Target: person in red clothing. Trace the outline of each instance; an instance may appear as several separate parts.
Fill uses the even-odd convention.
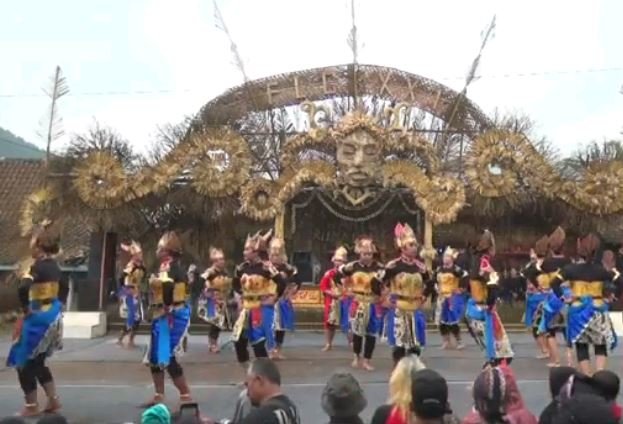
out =
[[[332,349],[332,345],[336,330],[340,323],[340,301],[342,293],[342,287],[335,283],[335,278],[338,268],[346,262],[348,253],[344,247],[340,247],[335,250],[332,260],[334,267],[326,272],[320,282],[320,290],[324,297],[324,323],[326,343],[322,351],[328,351]]]

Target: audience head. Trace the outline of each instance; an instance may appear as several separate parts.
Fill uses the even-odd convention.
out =
[[[167,407],[163,404],[158,404],[149,408],[143,412],[141,419],[141,424],[171,424],[171,415]]]
[[[397,407],[402,410],[405,417],[409,412],[411,407],[412,397],[412,375],[417,371],[425,368],[424,364],[420,361],[418,357],[413,355],[408,355],[400,360],[392,372],[389,382],[389,403]]]
[[[0,420],[0,424],[26,424],[26,421],[23,419],[19,417],[6,417],[1,419]]]
[[[553,421],[553,424],[592,424],[596,423],[605,424],[614,424],[618,422],[614,415],[611,405],[606,400],[599,396],[592,394],[577,394],[564,401]]]
[[[68,424],[68,423],[67,419],[63,416],[58,414],[50,414],[52,415],[47,415],[43,417],[37,421],[37,424]]]
[[[367,402],[363,391],[357,380],[349,373],[334,373],[331,377],[324,388],[321,399],[322,408],[329,417],[344,418],[357,416],[365,409]]]
[[[487,367],[479,374],[474,383],[473,390],[474,405],[476,410],[483,419],[487,422],[504,422],[504,417],[507,413],[506,406],[506,379],[502,371],[499,367]]]
[[[550,391],[552,398],[556,398],[559,394],[562,388],[567,382],[571,376],[575,374],[575,369],[571,367],[563,366],[558,367],[553,367],[550,369],[549,382]]]
[[[280,373],[276,365],[272,360],[265,358],[259,358],[251,363],[248,370],[245,384],[247,388],[247,393],[252,405],[257,406],[261,404],[266,399],[280,392],[281,378]]]
[[[619,393],[620,387],[620,380],[618,376],[613,372],[609,370],[601,370],[596,372],[593,376],[595,382],[601,391],[604,397],[608,401],[614,401],[617,397]]]

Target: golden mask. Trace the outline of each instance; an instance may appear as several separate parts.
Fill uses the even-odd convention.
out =
[[[442,297],[448,297],[452,295],[459,287],[459,278],[452,273],[448,272],[438,273],[437,279],[439,286],[439,290]]]
[[[59,286],[59,282],[49,282],[39,283],[40,282],[31,284],[29,291],[29,301],[43,301],[52,300],[58,298]]]
[[[397,296],[396,305],[399,309],[406,310],[414,310],[420,307],[423,301],[424,295],[424,284],[421,274],[417,273],[406,273],[402,272],[395,276],[391,284],[391,291],[393,295]]]
[[[571,290],[574,297],[579,298],[583,297],[588,296],[592,297],[596,299],[603,297],[603,282],[599,281],[571,281]]]
[[[487,287],[485,282],[475,279],[471,279],[469,283],[470,285],[470,291],[472,299],[477,303],[486,303],[488,292]]]

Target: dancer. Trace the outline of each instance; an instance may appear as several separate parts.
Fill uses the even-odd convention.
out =
[[[190,308],[187,302],[187,293],[188,287],[187,274],[180,264],[180,258],[182,251],[181,243],[176,233],[172,231],[167,231],[158,242],[156,254],[159,261],[159,267],[158,274],[151,277],[149,283],[151,295],[151,302],[150,309],[152,314],[151,333],[149,345],[144,358],[144,363],[150,366],[155,392],[153,398],[142,406],[149,407],[164,401],[165,395],[165,368],[179,393],[181,404],[193,402],[182,366],[178,362],[184,351],[183,344],[187,334],[190,323]]]
[[[438,296],[436,316],[438,320],[439,330],[443,338],[443,342],[441,348],[445,349],[452,346],[459,350],[465,348],[461,338],[460,329],[460,323],[464,316],[465,308],[464,296],[463,293],[467,285],[468,275],[467,271],[456,265],[455,261],[459,252],[448,246],[443,253],[442,264],[436,271],[436,278],[439,296]],[[452,345],[451,336],[455,338]]]
[[[355,252],[359,255],[359,259],[339,267],[334,279],[338,285],[342,278],[350,277],[354,296],[350,311],[350,321],[352,333],[354,358],[352,364],[355,369],[360,366],[369,371],[375,370],[370,363],[373,353],[379,328],[381,317],[377,316],[376,304],[381,293],[382,284],[378,277],[384,266],[374,260],[376,248],[372,239],[367,236],[360,236],[355,242]],[[361,357],[363,349],[363,362]]]
[[[608,349],[613,349],[617,344],[617,337],[608,313],[608,305],[604,300],[612,293],[606,287],[607,282],[618,277],[604,268],[601,264],[592,262],[600,244],[599,239],[592,233],[578,241],[577,252],[580,259],[579,263],[566,265],[561,272],[562,280],[569,281],[572,294],[572,301],[568,310],[567,334],[570,342],[575,345],[577,358],[581,372],[589,375],[593,374],[590,361],[589,344],[594,346],[596,371],[604,369],[607,361]]]
[[[248,236],[244,248],[244,262],[237,267],[233,281],[233,288],[241,297],[242,305],[232,333],[238,363],[246,370],[250,357],[247,344],[251,344],[256,358],[268,357],[266,345],[271,346],[273,342],[274,312],[274,305],[279,293],[283,292],[286,283],[281,274],[268,260],[262,260],[266,255],[266,249],[272,230],[263,235],[259,232],[252,236]]]
[[[269,260],[276,270],[280,273],[285,285],[283,292],[278,291],[278,299],[275,308],[275,343],[270,354],[271,359],[282,360],[286,358],[281,354],[286,332],[290,331],[294,331],[295,323],[295,314],[293,305],[291,299],[300,288],[301,283],[298,279],[298,273],[297,268],[287,263],[287,255],[285,249],[285,241],[280,238],[273,237],[270,243],[269,250]]]
[[[541,281],[548,278],[542,269],[542,266],[548,251],[549,238],[546,235],[536,242],[534,247],[531,252],[531,261],[526,268],[522,271],[522,275],[526,280],[526,303],[524,315],[524,323],[531,331],[534,339],[541,352],[535,357],[538,359],[545,359],[550,356],[545,335],[538,330],[542,311],[542,303],[546,298],[547,294],[543,290],[540,283],[540,280],[545,286],[546,281]]]
[[[130,259],[125,267],[121,278],[120,301],[120,317],[125,319],[125,325],[120,334],[117,341],[118,345],[122,346],[126,336],[129,337],[127,348],[135,348],[134,339],[138,328],[143,318],[143,311],[141,287],[145,276],[145,268],[143,264],[143,255],[141,247],[137,242],[132,241],[128,244],[121,244],[121,249],[130,255]]]
[[[499,276],[491,264],[491,260],[495,253],[495,243],[493,235],[489,230],[484,230],[475,249],[475,257],[473,257],[469,284],[471,297],[467,305],[466,316],[470,331],[476,342],[485,352],[486,360],[485,364],[498,365],[503,362],[510,363],[514,355],[508,336],[495,307],[497,296]]]
[[[544,259],[541,268],[543,274],[538,277],[539,289],[545,296],[541,304],[538,314],[539,318],[537,323],[538,327],[537,331],[539,335],[545,335],[548,349],[550,362],[547,365],[551,367],[560,365],[560,358],[556,334],[558,332],[564,332],[565,324],[565,319],[563,314],[564,300],[562,299],[563,293],[559,287],[563,283],[560,271],[571,262],[561,253],[566,235],[564,231],[561,227],[557,227],[555,231],[548,238],[548,245],[551,252],[551,256]]]
[[[391,261],[386,265],[382,279],[385,285],[389,285],[391,304],[387,328],[389,345],[393,348],[392,354],[394,366],[404,357],[409,354],[420,355],[421,349],[426,343],[426,318],[424,313],[421,309],[428,293],[433,291],[426,288],[429,281],[429,275],[424,264],[418,260],[418,244],[412,228],[407,224],[398,223],[394,228],[395,242],[401,253],[400,257]]]
[[[341,303],[344,292],[343,282],[336,283],[335,276],[339,267],[347,262],[348,251],[343,247],[338,247],[335,251],[331,260],[333,264],[333,268],[325,272],[320,282],[320,290],[324,297],[324,319],[323,319],[325,334],[325,345],[322,350],[324,352],[331,350],[336,330],[341,325],[342,317]],[[348,315],[346,310],[346,317]]]
[[[204,288],[198,303],[198,316],[209,325],[209,351],[212,353],[220,353],[218,342],[220,331],[226,329],[229,318],[227,303],[227,299],[232,287],[232,280],[228,275],[225,268],[225,259],[223,250],[211,247],[209,251],[210,257],[211,265],[200,277],[199,281],[203,284]]]
[[[25,404],[19,415],[26,417],[35,416],[40,414],[37,396],[37,382],[41,385],[47,398],[47,404],[42,412],[51,413],[58,411],[61,407],[53,377],[45,362],[47,358],[62,347],[62,303],[66,298],[67,291],[60,268],[54,257],[59,252],[60,232],[50,221],[46,220],[34,232],[30,242],[31,255],[34,261],[30,269],[22,275],[18,292],[19,299],[25,316],[17,322],[13,335],[13,342],[7,360],[7,366],[16,368],[20,385],[24,394]]]

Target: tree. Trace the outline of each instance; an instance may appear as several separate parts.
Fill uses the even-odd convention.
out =
[[[587,145],[579,149],[570,157],[564,160],[562,164],[562,169],[563,173],[566,177],[575,179],[580,178],[587,169],[597,169],[606,165],[611,161],[616,160],[620,161],[623,160],[623,143],[619,140],[605,140],[600,143],[596,141],[593,141]]]

